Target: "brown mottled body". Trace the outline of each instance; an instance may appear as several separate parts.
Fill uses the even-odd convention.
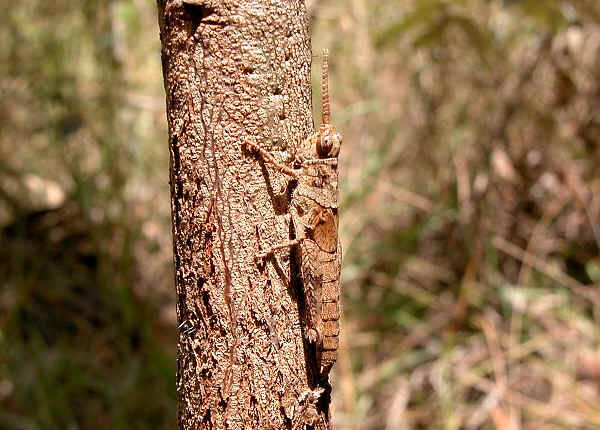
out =
[[[328,88],[328,59],[326,49],[323,54],[322,83],[322,124],[319,130],[306,139],[297,150],[294,158],[290,165],[283,164],[253,142],[246,142],[245,146],[257,152],[277,170],[296,179],[297,183],[291,198],[290,213],[296,234],[295,238],[284,244],[276,246],[258,255],[262,259],[277,249],[293,246],[299,246],[298,254],[301,279],[306,299],[307,315],[304,316],[306,328],[305,332],[309,342],[315,342],[317,346],[317,357],[321,374],[326,375],[336,361],[339,336],[340,296],[341,245],[338,238],[338,159],[342,137],[329,123],[330,119]]]

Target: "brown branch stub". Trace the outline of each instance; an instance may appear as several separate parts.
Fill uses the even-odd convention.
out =
[[[169,133],[175,277],[179,334],[177,387],[179,399],[179,428],[185,430],[203,428],[303,428],[328,429],[328,405],[322,401],[321,392],[310,388],[296,298],[275,266],[291,280],[285,250],[278,251],[278,265],[267,264],[260,270],[254,258],[259,249],[255,229],[260,228],[262,247],[272,247],[289,239],[288,223],[274,208],[268,190],[286,190],[294,178],[277,171],[268,173],[244,153],[243,142],[251,141],[285,161],[312,131],[310,76],[311,59],[309,19],[303,0],[282,1],[268,0],[159,0],[158,4]]]

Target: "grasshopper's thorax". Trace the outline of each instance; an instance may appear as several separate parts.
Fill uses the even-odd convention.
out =
[[[337,156],[339,152],[341,136],[332,129],[334,128],[327,128],[327,134],[323,135],[316,133],[306,143],[311,147],[300,156],[300,165],[303,172],[297,186],[296,194],[308,198],[323,208],[337,208],[338,194],[338,161]]]

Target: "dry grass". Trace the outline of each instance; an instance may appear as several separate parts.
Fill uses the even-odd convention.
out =
[[[343,236],[344,246],[345,336],[337,377],[336,415],[341,429],[590,429],[599,427],[600,400],[599,273],[600,177],[595,166],[599,158],[600,116],[598,74],[600,68],[599,9],[587,2],[525,3],[424,1],[410,3],[353,1],[321,1],[316,26],[316,46],[330,46],[332,52],[334,120],[345,133]]]
[[[600,149],[600,7],[592,1],[379,0],[315,0],[308,2],[314,17],[314,52],[330,48],[333,122],[344,132],[342,206],[344,325],[342,349],[335,371],[335,417],[338,429],[502,429],[600,429],[600,257]],[[10,103],[3,104],[0,155],[0,221],[26,207],[53,207],[46,213],[26,213],[10,232],[0,268],[6,276],[0,298],[0,428],[132,428],[171,428],[175,418],[172,356],[174,321],[171,289],[156,292],[156,284],[170,285],[171,271],[167,153],[155,5],[137,0],[110,3],[88,1],[79,9],[64,1],[49,3],[28,0],[21,5],[6,5],[8,25],[3,29],[1,92]],[[154,388],[151,395],[135,392],[141,386]],[[75,208],[60,200],[75,195]]]

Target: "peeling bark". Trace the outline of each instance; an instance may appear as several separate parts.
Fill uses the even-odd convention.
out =
[[[179,428],[187,430],[200,428],[233,429],[304,428],[329,429],[329,392],[318,387],[313,349],[303,339],[300,317],[303,311],[303,294],[295,283],[288,250],[281,250],[263,266],[254,259],[257,252],[290,239],[289,222],[286,218],[292,184],[288,178],[267,169],[241,146],[250,138],[283,161],[290,158],[296,147],[313,131],[310,78],[311,57],[309,17],[303,0],[177,0],[170,2],[158,1],[169,136],[175,276],[179,330],[177,387],[179,402]]]

